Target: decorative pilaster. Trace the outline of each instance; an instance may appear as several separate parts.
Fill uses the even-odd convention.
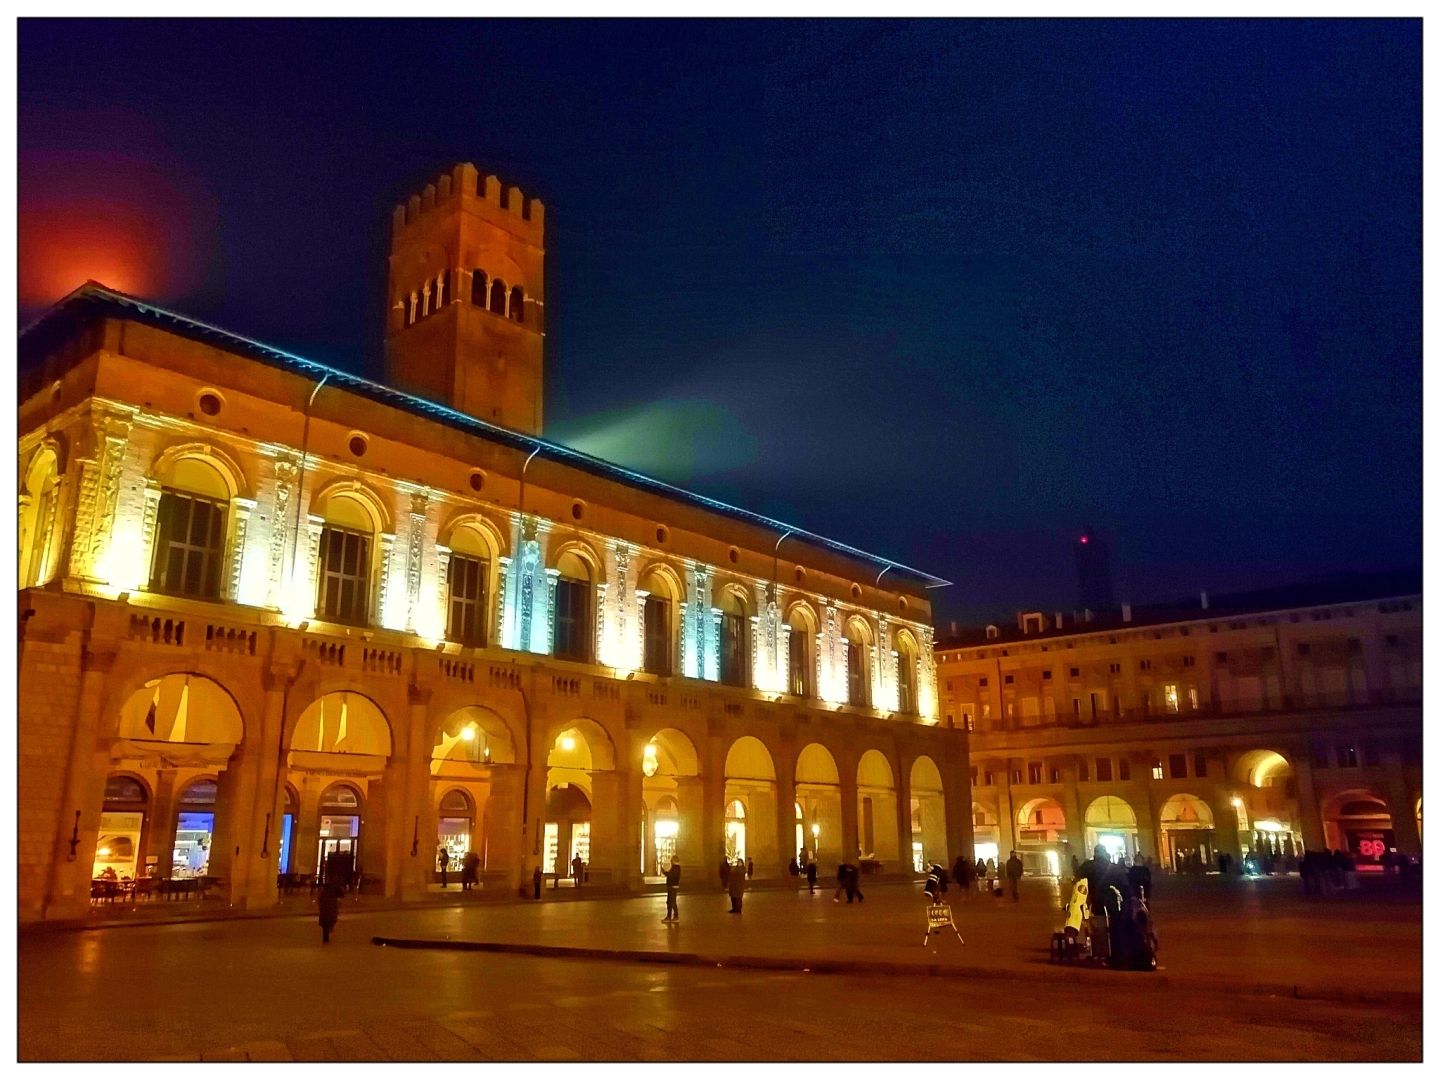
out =
[[[70,576],[92,581],[107,581],[109,568],[104,564],[109,551],[124,462],[124,454],[131,427],[130,414],[97,410],[93,416],[94,455],[81,460],[81,480],[71,552]]]
[[[760,688],[763,681],[763,675],[760,664],[760,644],[759,640],[762,632],[762,621],[760,616],[750,616],[748,620],[750,625],[749,637],[751,650],[750,667],[751,684],[753,688]]]
[[[140,565],[133,570],[132,576],[137,579],[148,581],[149,571],[154,566],[155,550],[155,540],[158,518],[158,506],[162,493],[161,485],[155,479],[146,479],[144,486],[141,524]],[[230,558],[235,559],[234,547]]]
[[[231,501],[233,520],[226,588],[228,597],[231,601],[244,603],[246,599],[243,588],[246,556],[246,542],[250,518],[256,504],[252,499],[236,498]],[[147,492],[147,519],[149,513]]]
[[[679,644],[678,670],[683,674],[690,674],[687,665],[687,649],[686,645],[689,634],[688,629],[689,625],[688,618],[688,602],[682,599],[678,604],[679,623],[681,630]]]
[[[619,643],[607,642],[605,634],[605,612],[609,586],[607,582],[596,583],[595,624],[594,630],[596,646],[596,658],[599,663],[613,667],[620,666],[619,658],[616,654],[619,650]]]
[[[515,634],[516,630],[514,617],[515,607],[509,592],[512,559],[508,556],[499,556],[497,574],[498,594],[498,640],[502,648],[515,649]],[[445,560],[448,568],[448,548]]]
[[[278,608],[282,606],[284,575],[285,570],[284,559],[288,541],[289,524],[293,516],[291,508],[298,468],[294,461],[287,456],[277,460],[274,467],[274,499],[270,519],[270,533],[266,565],[264,602],[268,607]]]
[[[411,493],[406,568],[405,619],[404,624],[407,630],[413,632],[417,623],[422,575],[423,544],[425,535],[428,505],[428,496],[424,491]]]
[[[543,643],[532,643],[532,651],[549,654],[553,653],[555,637],[555,599],[559,575],[559,569],[547,566],[544,570],[545,580],[545,618]]]
[[[721,637],[721,622],[723,615],[722,611],[717,607],[713,607],[708,610],[711,633],[706,644],[705,659],[706,678],[712,681],[719,681],[720,675],[720,660],[719,653]]]
[[[533,649],[532,634],[537,571],[539,563],[539,543],[533,536],[522,541],[520,575],[518,583],[519,591],[518,611],[520,628],[518,644],[521,649],[532,651],[545,651]]]
[[[639,639],[639,651],[627,635],[629,605],[629,576],[632,550],[626,543],[617,543],[614,548],[615,618],[613,649],[617,655],[609,661],[612,667],[639,668],[643,662],[635,660],[637,655],[643,657],[643,630]],[[603,634],[603,624],[599,629]]]
[[[779,690],[783,692],[789,692],[791,684],[790,667],[790,642],[793,628],[786,624],[779,628],[780,633],[777,642],[777,675],[779,682]]]
[[[392,532],[380,534],[380,572],[379,593],[377,606],[380,624],[390,629],[403,629],[403,622],[391,608],[391,599],[397,595],[391,584],[391,576],[395,565],[394,552],[396,535]]]

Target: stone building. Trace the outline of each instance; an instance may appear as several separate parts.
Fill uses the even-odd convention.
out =
[[[1145,854],[1171,869],[1214,869],[1219,853],[1299,855],[1311,848],[1348,849],[1361,865],[1375,868],[1385,848],[1418,854],[1421,822],[1421,614],[1419,573],[1362,577],[1325,585],[1209,599],[1187,606],[1130,611],[1077,623],[1062,614],[1022,612],[1011,627],[990,626],[952,635],[936,647],[943,712],[947,721],[969,731],[975,844],[982,856],[1018,847],[1041,872],[1105,845],[1117,854]]]
[[[579,856],[592,883],[630,890],[678,855],[693,880],[715,875],[722,853],[754,859],[756,878],[778,878],[802,850],[825,866],[864,855],[899,873],[920,857],[948,859],[971,844],[965,734],[940,727],[927,588],[945,584],[919,571],[543,441],[543,206],[464,164],[394,212],[384,387],[90,283],[66,298],[20,335],[20,914],[29,919],[85,911],[94,878],[201,879],[233,906],[271,905],[285,874],[313,877],[349,854],[365,888],[408,899],[432,887],[440,849],[480,856],[484,887],[512,889]]]

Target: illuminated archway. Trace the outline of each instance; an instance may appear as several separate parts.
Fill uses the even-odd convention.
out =
[[[1093,801],[1085,812],[1086,840],[1086,856],[1093,855],[1097,848],[1104,848],[1113,860],[1133,857],[1138,848],[1138,835],[1137,820],[1133,810],[1126,801],[1114,796],[1101,796]]]
[[[858,847],[861,858],[874,858],[895,870],[900,869],[898,826],[898,809],[893,770],[888,758],[878,750],[869,749],[861,756],[857,768]]]
[[[620,866],[619,852],[594,850],[591,843],[592,816],[595,811],[594,773],[615,768],[614,746],[604,728],[589,718],[577,718],[555,736],[547,755],[547,795],[542,854],[542,863],[547,873],[558,873],[563,878],[570,873],[571,862],[578,855],[587,869],[592,865]],[[615,807],[606,807],[604,812],[614,813]]]
[[[933,760],[921,754],[912,762],[910,778],[910,805],[913,866],[919,871],[936,861],[948,866],[945,818],[945,798],[940,773]]]
[[[44,583],[52,575],[51,554],[54,542],[59,489],[58,455],[53,447],[46,445],[36,451],[24,473],[19,500],[19,587],[23,588]]]
[[[1177,794],[1167,800],[1160,812],[1161,836],[1161,859],[1163,864],[1173,871],[1197,873],[1209,871],[1215,864],[1214,831],[1214,816],[1209,804],[1195,795]]]
[[[1347,852],[1361,872],[1382,870],[1382,857],[1395,848],[1393,823],[1388,802],[1371,790],[1362,788],[1343,791],[1330,796],[1324,802],[1323,815],[1327,846]]]
[[[480,871],[491,869],[493,847],[499,844],[498,853],[505,854],[508,837],[492,835],[491,824],[498,814],[501,820],[510,820],[519,812],[520,784],[515,774],[517,757],[514,738],[503,717],[489,708],[472,704],[452,711],[441,724],[431,753],[429,819],[424,824],[424,832],[435,835],[437,848],[443,844],[457,860],[450,868],[452,873],[459,873],[466,851],[473,850],[478,857]],[[469,803],[469,812],[463,815],[442,804],[456,792],[463,794]],[[512,777],[508,785],[502,784],[507,773]],[[469,822],[462,831],[460,824],[464,819]],[[461,849],[461,836],[469,847]],[[506,800],[497,805],[496,798]]]
[[[841,858],[841,801],[839,773],[833,755],[820,743],[810,743],[802,749],[797,759],[795,774],[796,801],[801,813],[800,827],[795,838],[799,851],[805,852],[805,861],[818,860],[821,850],[838,862]]]
[[[640,765],[642,785],[640,864],[642,874],[651,877],[663,875],[673,857],[698,870],[703,852],[702,826],[703,798],[699,780],[699,754],[689,737],[677,729],[666,728],[659,731],[642,746]]]
[[[972,804],[972,823],[974,839],[974,858],[977,863],[982,860],[995,861],[999,856],[1000,832],[998,814],[992,806],[975,800]]]
[[[763,742],[752,736],[741,736],[729,747],[725,762],[724,804],[728,809],[738,802],[745,812],[740,832],[743,837],[744,857],[754,859],[756,877],[769,878],[777,875],[777,839],[778,811],[776,803],[776,775],[772,756]],[[727,810],[726,836],[722,838],[728,848],[732,838],[731,822]],[[788,864],[788,857],[782,863]]]

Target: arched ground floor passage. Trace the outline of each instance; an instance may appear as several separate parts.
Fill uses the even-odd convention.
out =
[[[535,764],[527,768],[517,750],[523,730],[488,706],[465,706],[433,721],[394,698],[347,689],[326,690],[261,720],[254,697],[245,716],[226,688],[205,675],[180,672],[151,679],[121,703],[107,740],[108,761],[77,782],[82,824],[70,815],[78,873],[55,867],[35,906],[43,908],[59,880],[76,880],[75,904],[89,900],[88,881],[202,881],[235,906],[272,904],[280,891],[324,881],[404,897],[473,872],[480,887],[513,889],[529,883],[534,868],[566,879],[578,864],[582,883],[628,888],[656,879],[678,860],[689,882],[713,876],[720,857],[752,863],[755,878],[777,880],[813,860],[828,874],[839,861],[861,862],[886,875],[921,873],[931,860],[949,864],[970,828],[947,813],[947,778],[964,774],[944,757],[819,738],[778,753],[756,734],[698,740],[676,728],[659,726],[648,738],[617,724],[577,718],[536,734]],[[52,844],[67,851],[72,837],[58,819],[48,825]],[[414,723],[433,735],[411,738]]]

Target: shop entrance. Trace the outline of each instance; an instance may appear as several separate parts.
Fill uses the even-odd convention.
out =
[[[217,784],[215,780],[207,778],[194,781],[184,789],[180,798],[172,860],[172,877],[181,879],[203,877],[208,873],[214,827]]]
[[[1213,813],[1205,801],[1193,795],[1184,794],[1171,797],[1164,805],[1161,812],[1162,844],[1162,863],[1176,873],[1204,873],[1213,869],[1215,860],[1214,845]]]
[[[1086,857],[1093,856],[1096,847],[1103,848],[1115,862],[1132,857],[1136,852],[1138,833],[1134,811],[1124,800],[1113,796],[1102,796],[1093,801],[1085,813],[1086,839]]]
[[[362,820],[361,815],[361,798],[358,791],[346,784],[335,784],[322,793],[319,809],[320,818],[317,857],[317,875],[322,883],[336,878],[341,886],[347,888],[359,880],[361,856],[360,839]]]
[[[114,880],[131,880],[139,877],[141,868],[139,863],[148,799],[148,793],[140,781],[130,776],[118,774],[109,777],[106,782],[100,830],[91,878]]]

